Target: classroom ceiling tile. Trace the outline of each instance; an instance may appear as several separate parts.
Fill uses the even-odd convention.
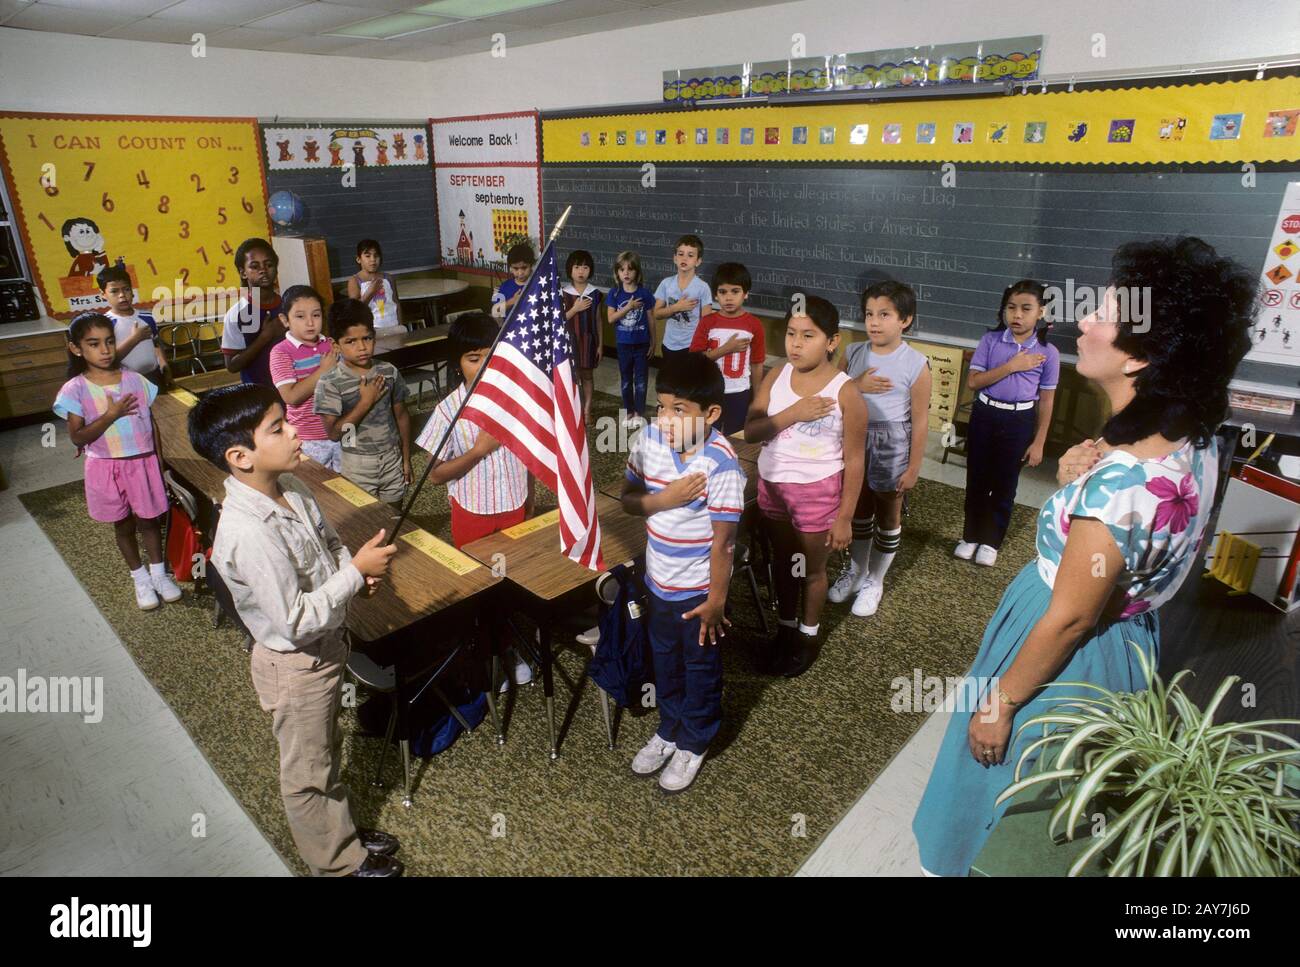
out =
[[[410,13],[388,13],[372,19],[331,29],[328,34],[367,39],[391,40],[426,31],[434,27],[451,22],[446,18],[440,18]]]
[[[30,5],[33,0],[0,0],[0,24],[4,24],[5,20]]]
[[[65,7],[54,6],[43,3],[35,3],[6,20],[4,27],[49,31],[85,35],[97,35],[113,28],[129,23],[138,18],[131,15],[115,15]]]
[[[150,17],[133,22],[106,32],[102,36],[108,38],[163,43],[190,44],[195,33],[206,34],[214,28],[211,23],[189,23],[173,20],[166,20]]]
[[[258,29],[268,29],[292,32],[323,33],[333,28],[375,18],[374,9],[322,2],[313,0],[302,5],[250,21],[248,26]]]
[[[407,12],[429,1],[427,0],[324,0],[324,2],[335,4],[341,3],[348,6],[361,7],[380,13]]]
[[[238,26],[260,17],[302,5],[306,0],[180,0],[157,14],[157,19],[171,19],[229,26]]]
[[[427,38],[429,43],[441,46],[448,46],[464,41],[479,43],[484,50],[490,48],[492,34],[500,32],[507,34],[507,42],[511,30],[525,28],[503,18],[492,17],[478,20],[456,22],[436,27],[419,35]]]
[[[276,52],[325,55],[333,55],[358,44],[357,38],[317,35],[301,35],[269,45],[266,49]]]
[[[530,8],[554,5],[560,0],[430,0],[414,10],[432,15],[465,18],[480,18],[507,14],[516,11]]]
[[[290,39],[297,35],[286,31],[274,31],[240,27],[236,27],[218,31],[209,35],[207,39],[207,46],[212,47],[257,50],[270,50],[270,44]]]
[[[636,9],[638,5],[624,0],[558,0],[545,6],[511,11],[502,15],[514,23],[530,27],[543,27],[605,14],[614,14]]]
[[[151,15],[173,4],[177,0],[38,0],[40,6],[53,6],[118,16],[143,17]]]

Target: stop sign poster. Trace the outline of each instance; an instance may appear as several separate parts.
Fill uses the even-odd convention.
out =
[[[1261,270],[1260,307],[1252,333],[1252,348],[1246,358],[1251,360],[1296,366],[1300,364],[1300,182],[1290,182],[1286,188]]]

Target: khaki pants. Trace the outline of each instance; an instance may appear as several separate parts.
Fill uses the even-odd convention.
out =
[[[343,674],[349,651],[345,637],[339,631],[296,652],[282,653],[255,644],[251,662],[252,681],[263,709],[272,713],[272,729],[279,745],[281,792],[294,842],[313,875],[345,875],[355,870],[368,855],[359,841],[349,805],[347,788],[340,780],[342,733],[338,722]]]

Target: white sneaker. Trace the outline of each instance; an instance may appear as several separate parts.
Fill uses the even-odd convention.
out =
[[[661,789],[671,793],[680,792],[689,787],[696,778],[705,756],[703,753],[695,754],[683,749],[677,749],[668,765],[660,775],[659,782]]]
[[[600,626],[596,626],[576,635],[576,641],[580,644],[588,646],[594,649],[598,644],[600,637]]]
[[[992,566],[996,563],[998,556],[998,550],[988,545],[980,545],[975,556],[975,563],[985,566]]]
[[[970,542],[963,541],[958,542],[954,551],[955,558],[970,561],[975,554],[979,546],[978,544]]]
[[[138,607],[142,610],[153,610],[160,606],[159,597],[151,583],[136,581],[135,586],[135,594]]]
[[[173,603],[181,599],[183,591],[174,581],[171,576],[165,573],[158,575],[150,572],[150,580],[153,588],[165,603]]]
[[[533,678],[533,673],[530,665],[524,660],[516,656],[516,662],[512,675],[504,677],[498,689],[499,694],[506,694],[509,690],[512,678],[515,684],[520,685],[528,684]]]
[[[636,755],[632,761],[631,768],[636,775],[643,776],[648,776],[653,774],[663,767],[678,751],[675,743],[667,742],[656,733],[652,738]]]
[[[862,617],[872,616],[876,613],[883,594],[883,585],[869,576],[866,581],[858,592],[851,610],[854,615]]]
[[[853,592],[853,587],[856,582],[859,572],[856,562],[850,561],[849,567],[844,568],[828,592],[828,599],[833,603],[842,603],[847,600]]]

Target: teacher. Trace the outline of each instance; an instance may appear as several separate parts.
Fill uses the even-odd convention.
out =
[[[975,679],[982,704],[953,715],[913,824],[923,870],[930,875],[965,876],[1008,803],[994,807],[995,798],[1012,783],[1016,761],[1034,736],[1013,737],[1018,724],[1070,698],[1071,690],[1055,682],[1088,682],[1116,691],[1134,692],[1148,687],[1132,645],[1137,644],[1156,666],[1159,640],[1157,609],[1174,595],[1194,565],[1214,499],[1218,457],[1214,431],[1227,415],[1228,382],[1250,345],[1248,332],[1257,301],[1254,275],[1195,238],[1128,243],[1116,251],[1102,307],[1079,323],[1077,371],[1105,392],[1112,413],[1099,440],[1072,449],[1061,467],[1065,485],[1047,500],[1037,519],[1036,556],[1010,583],[988,625],[969,675]],[[1122,306],[1146,305],[1143,319],[1124,318]],[[1134,295],[1149,291],[1150,300],[1117,299],[1117,291]]]

